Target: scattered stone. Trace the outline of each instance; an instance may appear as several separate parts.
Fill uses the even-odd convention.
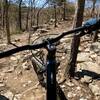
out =
[[[86,98],[82,97],[78,100],[88,100]]]
[[[33,82],[30,80],[26,83],[31,84]]]
[[[62,43],[66,43],[65,44],[70,42],[72,40],[69,38],[63,38],[59,41]]]
[[[24,70],[30,70],[30,68],[27,61],[23,63],[22,66]]]
[[[25,70],[29,70],[30,68],[27,66],[23,66],[24,71]]]
[[[65,84],[71,87],[75,85],[71,82],[69,81],[68,81],[64,82],[67,83]]]
[[[0,88],[4,87],[6,85],[2,82],[0,82]]]
[[[0,47],[7,46],[7,44],[6,43],[2,43],[1,45],[0,43]]]
[[[20,99],[22,95],[21,94],[17,94],[14,96],[14,100],[20,100]]]
[[[100,56],[97,56],[96,58],[96,62],[100,67]]]
[[[27,85],[27,83],[23,84],[23,87],[26,87]]]
[[[67,96],[70,98],[74,96],[71,96],[74,94],[72,92],[68,92]]]
[[[51,17],[50,21],[51,23],[55,22],[55,19],[52,19]]]
[[[81,77],[81,82],[84,83],[91,83],[93,81],[92,78],[93,77],[87,76],[85,75],[82,79]]]
[[[25,87],[32,83],[32,81],[30,79],[29,81],[23,84],[22,86]]]
[[[12,66],[12,67],[7,70],[6,72],[8,73],[12,73],[15,69],[16,68]]]
[[[65,85],[61,85],[61,88],[65,88],[66,86]]]
[[[9,99],[9,100],[13,100],[14,95],[13,94],[12,92],[8,90],[7,92],[3,94],[3,95]]]
[[[15,69],[15,67],[14,66],[10,66],[10,67],[3,69],[3,73],[12,73]]]
[[[43,94],[37,96],[34,100],[45,100],[44,98],[45,98]],[[33,99],[32,100],[33,100]]]
[[[19,77],[23,75],[23,74],[22,70],[21,70],[17,72],[16,71],[17,77]]]
[[[79,46],[79,51],[83,52],[82,51],[84,50],[84,47],[83,46]]]
[[[32,26],[31,31],[37,31],[37,29],[40,28],[36,26]]]
[[[13,100],[18,100],[15,96]]]
[[[98,53],[100,52],[100,43],[98,42],[94,42],[96,43],[92,43],[91,47],[90,45],[90,50],[95,52]]]
[[[11,55],[10,60],[15,61],[18,59],[14,56],[12,56]]]
[[[69,97],[67,98],[71,98],[76,96],[76,94],[72,92],[68,92],[67,96]]]
[[[63,55],[61,58],[62,60],[66,58],[64,57]]]
[[[21,59],[21,55],[17,55],[16,57],[17,59]]]
[[[34,55],[37,54],[38,50],[36,51],[34,50],[32,51]]]
[[[96,85],[98,84],[91,83],[90,85],[89,83],[89,87],[94,94],[96,96],[100,96],[100,86]]]
[[[22,40],[18,39],[13,40],[16,42],[20,42]]]
[[[49,31],[46,29],[38,29],[37,31],[40,33],[47,33]]]
[[[96,53],[93,54],[89,56],[93,61],[96,61],[97,55]]]
[[[87,48],[83,51],[88,52],[90,52],[90,50],[91,49]]]
[[[81,87],[79,86],[75,88],[77,88],[77,90],[81,90]]]
[[[78,70],[76,71],[82,73],[83,65],[84,67],[83,63],[78,63],[77,66],[76,70]]]

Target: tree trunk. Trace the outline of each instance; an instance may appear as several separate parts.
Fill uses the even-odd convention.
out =
[[[34,10],[33,17],[32,24],[35,25],[35,16],[36,18],[35,14],[36,14],[35,4],[33,10]]]
[[[28,26],[29,18],[29,7],[27,10],[26,22],[26,30],[28,30]]]
[[[66,8],[66,2],[63,2],[63,19],[65,22],[66,18],[66,11],[65,6]]]
[[[21,10],[22,0],[20,0],[19,3],[19,18],[18,23],[19,21],[18,25],[19,23],[19,29],[22,30],[22,23]]]
[[[74,35],[71,46],[71,50],[70,59],[68,66],[66,68],[65,75],[68,75],[68,73],[70,77],[74,77],[75,73],[76,63],[78,51],[78,49],[80,42],[80,37],[79,37],[75,35]],[[77,3],[78,1],[76,12],[75,16],[76,15],[74,24],[75,26],[73,27],[80,27],[82,25],[83,19],[83,14],[84,10],[85,0],[78,0]]]
[[[37,14],[37,24],[36,24],[38,28],[39,26],[39,11]]]
[[[57,14],[56,9],[56,5],[54,3],[54,11],[55,23],[54,27],[57,27]]]
[[[1,0],[0,5],[0,11],[1,15],[0,13],[1,21],[1,25],[3,28],[3,11],[4,5],[3,4],[3,0]]]
[[[47,5],[49,1],[47,0],[39,10],[38,9],[37,16],[37,28],[39,25],[39,16],[42,9]]]
[[[32,0],[31,3],[31,25],[30,23],[31,27],[34,25],[35,25],[35,0]],[[34,9],[34,14],[33,12]],[[34,7],[33,8],[33,6],[34,6]]]
[[[96,0],[92,0],[93,4],[92,10],[91,13],[91,17],[94,17],[95,13],[95,8]]]
[[[10,32],[9,19],[8,11],[9,7],[8,0],[5,0],[5,13],[6,25],[7,38],[7,43],[10,44],[11,43]]]
[[[27,7],[27,11],[26,22],[26,30],[28,30],[29,22],[29,15],[31,8],[31,7]],[[32,1],[33,0],[29,0],[28,6],[29,5],[30,6],[30,4]]]
[[[92,10],[91,13],[91,18],[92,16],[93,18],[95,14],[95,10],[96,0],[92,0],[93,4]],[[98,30],[96,30],[93,35],[93,42],[96,42],[98,38]],[[99,16],[95,16],[96,17],[97,17]]]
[[[5,26],[5,11],[6,13],[5,9],[5,5],[3,0],[2,3],[2,25],[4,30]]]

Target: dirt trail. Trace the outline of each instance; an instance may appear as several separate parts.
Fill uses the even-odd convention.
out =
[[[30,61],[29,56],[32,54],[28,51],[26,51],[18,53],[6,58],[0,59],[0,94],[3,95],[11,100],[46,100],[46,93],[45,89],[40,86],[37,76]],[[63,83],[60,85],[65,94],[68,99],[69,100],[100,100],[100,88],[99,86],[100,80],[94,79],[93,80],[91,76],[83,75],[82,77],[79,73],[80,77],[79,81],[73,80],[71,82],[68,80]],[[80,73],[88,67],[88,72],[89,70],[90,72],[91,66],[95,66],[96,75],[98,69],[100,73],[100,51],[98,51],[98,46],[97,49],[95,50],[92,49],[90,52],[91,42],[81,42],[80,49],[79,47],[81,54],[79,53],[77,66],[77,72],[81,72]],[[60,60],[62,61],[58,70],[57,80],[60,82],[62,81],[63,77],[64,70],[68,62],[70,51],[71,38],[65,38],[60,42],[64,42],[60,45],[61,50],[65,51],[68,53],[62,52],[64,53],[59,54]],[[70,23],[67,22],[63,23],[61,22],[57,28],[53,28],[53,26],[49,26],[49,30],[47,32],[49,35],[50,33],[54,34],[58,33],[59,34],[63,32],[71,29],[71,26],[72,22]],[[29,34],[28,32],[24,32],[23,34],[19,34],[15,35],[12,36],[12,42],[19,46],[29,43],[27,39]],[[8,46],[4,45],[1,46],[0,44],[0,51],[13,48],[15,47],[11,45]],[[99,47],[100,46],[100,42],[97,42],[94,46],[98,44]],[[36,34],[40,34],[40,32],[40,30],[35,33]],[[35,35],[32,35],[32,41],[35,37]],[[82,41],[85,39],[83,38],[80,40]],[[88,64],[92,64],[89,67],[88,66]],[[5,44],[5,41],[2,42]],[[88,37],[87,39],[90,41]],[[41,34],[45,34],[43,33],[41,33]],[[1,95],[0,97],[1,99]]]

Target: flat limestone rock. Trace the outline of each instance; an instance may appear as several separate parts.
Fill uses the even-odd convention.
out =
[[[91,75],[97,75],[98,74],[99,76],[100,72],[100,67],[97,63],[89,61],[89,62],[78,63],[77,66],[77,71],[82,70],[80,71],[84,71],[82,72],[86,74],[88,73],[89,75],[93,74]]]
[[[90,61],[89,54],[90,53],[86,53],[83,52],[79,53],[78,54],[77,61],[78,63],[83,62],[85,62]]]

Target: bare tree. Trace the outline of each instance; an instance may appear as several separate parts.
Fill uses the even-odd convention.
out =
[[[6,26],[7,38],[7,42],[8,44],[11,43],[10,31],[9,18],[8,12],[9,8],[9,5],[8,0],[5,0],[5,16]]]
[[[56,9],[57,7],[56,6],[58,5],[54,4],[54,11],[55,23],[54,27],[57,27],[57,13]]]
[[[0,26],[3,26],[3,8],[4,4],[3,6],[3,1],[1,0],[0,5],[0,15],[1,21],[0,22]]]
[[[27,7],[27,11],[26,20],[26,30],[28,30],[29,18],[30,9],[31,7]],[[30,4],[32,1],[33,0],[29,0],[28,6],[29,5],[30,6]]]
[[[5,11],[6,13],[5,9],[5,5],[3,0],[2,3],[2,25],[4,30],[5,24]]]
[[[68,73],[70,77],[74,77],[75,73],[76,63],[78,51],[78,49],[80,42],[80,37],[75,35],[74,35],[71,46],[71,49],[70,60],[67,67],[66,68],[65,75],[68,75]],[[74,27],[78,27],[82,25],[83,18],[83,14],[84,10],[85,0],[78,0],[77,2],[77,6],[75,16],[76,14],[75,18]]]
[[[48,4],[49,0],[47,0],[39,10],[38,9],[37,16],[37,28],[39,25],[39,15],[42,9]]]
[[[92,0],[93,4],[91,12],[91,16],[92,18],[95,14],[95,10],[96,0]]]
[[[66,20],[66,8],[65,10],[66,6],[66,1],[64,1],[63,4],[63,20]]]
[[[35,0],[32,0],[31,3],[31,12],[30,10],[31,14],[31,28],[33,24],[34,26],[35,22],[35,16],[36,12],[35,14],[36,10],[36,6],[35,8],[36,4],[35,6]]]
[[[18,19],[19,29],[22,30],[22,15],[21,10],[22,0],[19,0],[19,15]]]
[[[63,14],[62,15],[62,19],[65,20],[66,20],[66,4],[67,0],[52,0],[51,2],[55,3],[56,5],[61,6]]]
[[[91,13],[91,17],[94,17],[94,14],[96,18],[97,17],[99,16],[97,16],[95,14],[95,10],[96,2],[98,0],[92,0],[93,4],[92,10]],[[96,30],[93,35],[93,42],[97,41],[98,37],[98,30]]]

